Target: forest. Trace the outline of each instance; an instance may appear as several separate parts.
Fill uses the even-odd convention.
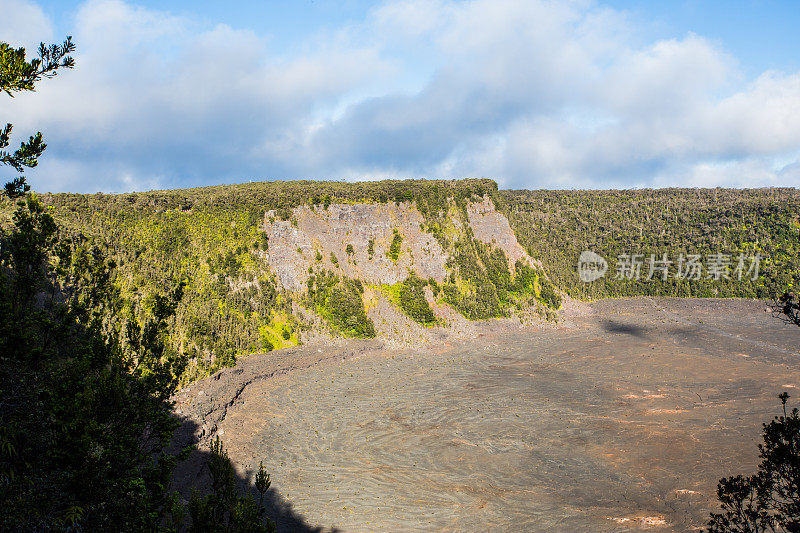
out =
[[[719,297],[765,298],[781,293],[793,286],[800,261],[800,217],[800,192],[796,189],[719,189],[687,189],[576,191],[524,191],[504,190],[493,194],[498,206],[509,219],[519,241],[533,257],[541,261],[549,277],[557,287],[574,298],[587,299],[632,296]],[[613,266],[603,278],[591,283],[581,282],[577,274],[577,261],[583,250],[591,250],[602,256],[612,265],[620,255],[641,254],[645,257],[667,258],[676,263],[681,255],[700,255],[704,260],[715,254],[729,255],[731,262],[729,274],[733,274],[739,254],[749,258],[760,255],[760,268],[756,277],[748,276],[712,279],[703,272],[699,279],[680,279],[671,274],[666,280],[660,274],[646,280],[647,262],[643,265],[641,279],[616,278]]]

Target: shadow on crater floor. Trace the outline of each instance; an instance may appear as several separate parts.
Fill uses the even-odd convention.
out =
[[[264,498],[263,504],[265,511],[264,516],[274,522],[278,533],[288,532],[309,533],[337,533],[341,530],[334,527],[311,526],[277,490],[275,480]],[[187,503],[194,488],[202,494],[210,493],[210,477],[208,468],[209,452],[203,449],[197,449],[184,461],[177,464],[173,475],[172,488],[178,491],[183,501]],[[176,431],[172,448],[173,454],[186,446],[198,444],[199,427],[195,422],[184,417],[179,417],[182,426]],[[250,494],[258,501],[259,495],[254,486],[255,472],[249,470],[243,475],[237,476],[236,484],[240,494]]]
[[[628,324],[612,320],[601,320],[601,326],[605,331],[609,333],[626,334],[641,338],[647,337],[646,328],[633,324]]]

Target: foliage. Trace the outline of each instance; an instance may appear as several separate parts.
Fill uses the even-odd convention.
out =
[[[429,325],[435,323],[436,319],[432,310],[425,296],[424,287],[427,285],[427,281],[420,279],[413,271],[410,276],[400,285],[399,292],[399,303],[401,308],[404,313],[416,321],[424,325]]]
[[[726,297],[767,298],[792,286],[794,273],[800,271],[800,225],[796,217],[800,207],[800,192],[794,189],[677,189],[610,191],[501,191],[493,195],[496,205],[508,218],[519,241],[531,256],[541,261],[551,282],[572,297],[588,299],[625,296]],[[758,279],[687,280],[654,278],[649,280],[615,279],[614,265],[619,255],[635,253],[660,257],[665,253],[675,262],[680,254],[700,254],[704,257],[717,252],[736,256],[761,254],[762,262]],[[609,260],[609,271],[602,279],[589,283],[580,282],[577,273],[577,258],[583,250],[591,250]]]
[[[473,320],[507,316],[510,311],[537,305],[537,301],[550,309],[558,309],[561,304],[561,297],[542,271],[518,260],[515,265],[514,274],[510,270],[507,257],[501,248],[486,244],[476,240],[468,229],[467,239],[457,240],[454,245],[454,253],[449,265],[452,270],[451,275],[442,288],[444,300],[468,318]]]
[[[311,275],[308,280],[308,289],[307,298],[309,302],[328,323],[333,331],[346,337],[365,338],[371,338],[376,336],[374,324],[366,315],[362,297],[364,287],[360,280],[353,280],[346,278],[341,278],[334,273],[326,270],[321,270]]]
[[[782,295],[775,299],[772,307],[774,312],[786,322],[800,327],[800,300],[796,294],[788,291],[785,291]]]
[[[112,282],[114,261],[108,261],[101,250],[79,234],[63,233],[48,210],[28,188],[23,178],[17,178],[5,186],[6,205],[17,200],[10,227],[0,229],[0,386],[0,498],[3,502],[0,530],[96,529],[137,530],[157,528],[172,511],[167,493],[171,468],[177,458],[165,452],[177,422],[171,415],[169,397],[175,387],[183,360],[164,348],[164,322],[174,310],[173,303],[182,296],[180,287],[168,296],[154,297],[146,319],[128,318],[124,334],[115,319],[123,305]],[[36,80],[54,75],[59,67],[72,67],[70,39],[62,46],[40,47],[40,58],[26,63],[24,51],[0,43],[0,88],[9,95],[22,90],[33,90]],[[0,152],[0,163],[21,172],[23,167],[35,166],[45,147],[40,133],[14,153]],[[0,136],[0,148],[8,147],[11,125],[7,125]]]
[[[749,476],[738,475],[720,480],[717,492],[722,508],[722,513],[712,513],[708,531],[715,533],[739,532],[800,531],[800,411],[795,407],[787,414],[786,405],[789,395],[784,392],[780,396],[783,406],[783,415],[775,417],[770,423],[763,425],[763,444],[759,445],[761,462],[757,473]]]
[[[13,97],[15,92],[35,90],[35,84],[44,77],[49,78],[55,76],[59,68],[74,68],[74,61],[69,55],[76,48],[68,36],[62,45],[52,44],[48,47],[41,42],[38,51],[39,57],[27,62],[25,58],[26,53],[23,47],[15,49],[6,43],[0,43],[0,89],[9,96]]]
[[[207,464],[211,481],[211,492],[203,497],[194,489],[189,502],[189,512],[191,519],[190,531],[199,533],[216,532],[255,533],[276,531],[274,523],[264,519],[263,497],[270,485],[269,476],[264,471],[262,462],[256,478],[256,487],[260,494],[260,499],[257,503],[251,496],[238,496],[236,488],[236,478],[233,465],[219,437],[211,442],[210,453]]]
[[[396,227],[393,231],[393,236],[387,256],[394,261],[398,260],[401,248],[402,240],[402,236]]]
[[[1,394],[0,425],[4,451],[0,465],[0,497],[5,502],[0,530],[67,528],[137,530],[155,527],[171,513],[166,503],[170,471],[176,459],[165,451],[177,422],[172,416],[170,398],[186,360],[167,347],[165,325],[183,294],[179,284],[170,294],[152,296],[146,309],[137,307],[140,319],[132,313],[123,325],[118,318],[133,306],[121,300],[113,284],[114,262],[107,260],[101,250],[79,235],[63,235],[48,212],[31,193],[17,203],[13,229],[3,232],[0,244],[0,313],[4,318],[0,326],[0,390]]]
[[[39,57],[26,62],[24,47],[15,49],[6,43],[0,41],[0,90],[12,98],[16,92],[35,90],[35,83],[42,79],[55,76],[59,68],[72,68],[75,62],[69,55],[75,48],[69,36],[62,45],[53,44],[49,46],[39,43]],[[21,143],[19,148],[12,153],[5,150],[9,145],[13,125],[8,124],[0,130],[0,166],[9,165],[21,174],[25,167],[35,167],[46,146],[40,132]],[[12,198],[16,198],[28,190],[23,178],[17,178],[6,184],[5,193]]]
[[[263,502],[264,496],[269,489],[271,485],[270,476],[265,470],[262,461],[259,466],[259,470],[256,475],[255,480],[255,486],[260,496],[259,506],[263,506]]]
[[[445,301],[471,320],[505,316],[505,310],[502,306],[497,288],[490,278],[481,260],[481,253],[484,249],[481,243],[471,238],[464,240],[460,240],[455,243],[453,257],[448,264],[457,276],[451,276],[450,282],[444,286]]]
[[[175,493],[169,491],[173,466],[190,452],[189,448],[176,454],[167,450],[179,421],[173,415],[171,398],[186,364],[186,356],[175,350],[170,337],[171,324],[185,295],[183,279],[164,278],[169,290],[149,290],[137,298],[126,298],[119,289],[118,265],[105,253],[110,247],[58,222],[21,177],[5,185],[2,209],[15,209],[9,224],[0,224],[0,366],[0,499],[3,503],[0,525],[2,531],[176,531],[182,528],[185,513]],[[62,46],[40,47],[40,59],[25,63],[24,52],[1,45],[0,82],[4,91],[32,90],[36,80],[54,75],[58,67],[72,67],[70,39]],[[260,511],[254,502],[241,501],[227,520],[238,531],[263,531]],[[1,164],[33,166],[44,148],[40,134],[22,156],[3,152]],[[226,525],[212,520],[208,526]],[[166,247],[169,254],[180,248]]]

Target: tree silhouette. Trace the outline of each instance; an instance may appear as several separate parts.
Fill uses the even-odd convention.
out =
[[[796,407],[787,412],[788,393],[784,392],[779,395],[782,405],[782,413],[767,424],[763,424],[763,443],[759,445],[761,462],[756,473],[749,476],[738,475],[721,479],[718,485],[717,493],[722,509],[722,513],[712,513],[708,524],[710,533],[756,533],[777,531],[800,532],[800,411]],[[775,300],[773,308],[784,321],[800,326],[800,303],[795,295],[788,292]]]
[[[13,98],[15,93],[35,90],[35,84],[43,78],[53,78],[61,68],[74,68],[74,60],[69,54],[76,50],[70,36],[62,44],[52,44],[48,46],[41,42],[38,51],[39,57],[26,62],[25,48],[14,48],[6,43],[0,42],[0,91]],[[0,165],[9,165],[21,174],[26,167],[31,168],[36,166],[39,158],[46,148],[41,131],[21,143],[19,148],[12,152],[4,150],[9,146],[13,126],[8,122],[0,132]],[[19,197],[30,189],[24,177],[20,176],[6,183],[5,188],[6,195],[13,199]]]

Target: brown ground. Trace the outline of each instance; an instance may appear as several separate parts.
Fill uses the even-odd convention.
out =
[[[354,342],[331,348],[307,346],[241,360],[238,366],[195,384],[176,398],[178,412],[196,422],[205,443],[210,435],[219,434],[245,476],[262,459],[273,480],[273,500],[292,502],[277,515],[284,531],[306,523],[350,531],[624,531],[645,529],[684,531],[702,527],[715,504],[715,486],[719,477],[754,469],[761,424],[777,414],[781,390],[800,398],[800,328],[788,326],[764,311],[764,303],[748,301],[653,299],[604,300],[591,305],[587,314],[574,312],[558,327],[518,327],[495,322],[484,325],[485,334],[469,342],[443,340],[439,346],[421,351],[382,350],[379,342]],[[179,486],[204,475],[191,460],[179,470]]]

